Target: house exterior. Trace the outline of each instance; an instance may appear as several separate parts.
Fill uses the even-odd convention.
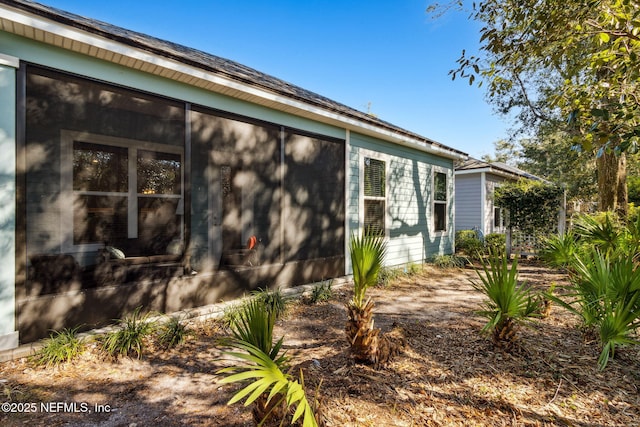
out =
[[[455,227],[456,231],[473,229],[478,230],[484,235],[492,233],[506,233],[505,213],[494,204],[494,190],[504,182],[514,182],[524,178],[529,179],[539,180],[542,179],[512,166],[499,162],[487,162],[469,157],[455,167],[455,214],[456,220]]]
[[[258,71],[216,56],[24,0],[0,0],[0,88],[1,204],[0,351],[45,337],[52,329],[78,326],[95,327],[143,305],[144,309],[170,312],[219,302],[260,287],[287,287],[351,274],[347,246],[350,233],[382,233],[388,241],[387,266],[421,261],[433,254],[454,251],[454,162],[466,158],[466,154]]]

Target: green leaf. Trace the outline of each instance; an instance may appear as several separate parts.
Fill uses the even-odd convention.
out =
[[[292,423],[303,416],[303,427],[317,427],[313,411],[307,399],[304,389],[301,384],[294,380],[287,374],[283,373],[276,361],[272,360],[271,356],[263,351],[256,345],[237,339],[226,340],[229,345],[246,351],[246,354],[234,352],[226,352],[224,353],[254,363],[250,365],[238,365],[221,369],[217,373],[239,372],[226,377],[220,380],[222,384],[238,382],[255,379],[239,391],[229,400],[228,404],[233,404],[245,399],[244,405],[247,406],[254,402],[261,396],[268,392],[267,401],[269,401],[277,395],[283,395],[288,407],[296,405],[296,409],[292,418]]]

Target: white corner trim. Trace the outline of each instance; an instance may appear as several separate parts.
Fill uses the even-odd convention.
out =
[[[480,228],[483,235],[487,235],[487,217],[486,219],[487,203],[486,172],[481,172],[481,179],[480,183],[481,189],[480,195],[481,201],[480,209],[481,207],[481,215],[480,213],[481,221]]]
[[[0,351],[15,349],[19,346],[19,331],[16,331],[9,333],[0,336]]]
[[[19,58],[1,53],[0,54],[0,65],[2,65],[14,68],[19,68]]]
[[[351,170],[350,166],[351,140],[351,136],[350,131],[346,128],[345,133],[344,156],[345,154],[344,163],[345,178],[344,187],[344,202],[345,212],[344,219],[345,217],[344,231],[345,229],[344,238],[344,251],[345,255],[344,272],[345,275],[349,275],[352,270],[351,261],[349,255],[349,242],[351,234],[350,223],[351,219],[350,214],[350,204],[351,200],[350,187],[351,180],[350,176]]]

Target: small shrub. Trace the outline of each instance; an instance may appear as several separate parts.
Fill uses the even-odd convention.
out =
[[[165,348],[169,349],[178,346],[184,342],[189,333],[189,330],[184,322],[178,317],[172,316],[169,321],[160,327],[158,339],[160,344]]]
[[[437,255],[432,258],[432,262],[435,267],[443,269],[456,268],[461,268],[469,263],[468,258],[453,254],[451,255]]]
[[[141,358],[144,350],[146,338],[154,331],[155,325],[149,321],[149,314],[141,315],[140,312],[142,307],[137,307],[133,313],[120,321],[119,329],[109,333],[102,339],[101,350],[107,355],[115,359],[121,356],[134,356],[139,359]]]
[[[413,262],[410,262],[405,266],[404,271],[405,274],[411,276],[420,273],[422,267],[418,264]]]
[[[45,342],[43,347],[32,356],[31,361],[38,366],[47,366],[45,367],[55,366],[65,362],[68,362],[80,355],[84,350],[84,341],[77,336],[78,327],[71,329],[66,328],[61,331],[51,333],[49,338]]]
[[[403,275],[403,271],[400,268],[384,267],[380,269],[378,275],[378,279],[376,285],[386,287],[390,285],[393,281],[397,279]]]
[[[463,253],[469,257],[474,258],[480,253],[484,251],[484,243],[479,237],[475,230],[461,230],[456,233],[455,240],[456,252]]]
[[[279,289],[275,290],[261,289],[252,292],[253,297],[257,300],[264,304],[267,309],[275,314],[276,318],[280,318],[285,314],[287,307],[287,301],[282,293]]]
[[[311,304],[327,301],[331,299],[333,295],[332,284],[332,279],[315,286],[312,290],[312,293],[309,300]]]
[[[490,233],[485,236],[485,246],[488,251],[494,250],[500,253],[506,253],[506,235],[499,233]]]

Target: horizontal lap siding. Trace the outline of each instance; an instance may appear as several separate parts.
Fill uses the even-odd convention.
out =
[[[455,231],[482,227],[481,210],[482,203],[481,196],[481,183],[480,174],[473,174],[471,175],[458,175],[455,179]]]
[[[360,167],[360,150],[379,153],[388,160],[387,192],[388,238],[388,250],[385,265],[396,265],[412,262],[420,262],[435,254],[452,252],[453,246],[452,230],[453,226],[453,186],[452,161],[407,148],[387,144],[375,139],[352,133],[350,140],[349,163],[348,216],[349,226],[352,231],[359,229]],[[450,232],[439,235],[430,232],[433,220],[432,209],[432,176],[435,165],[438,171],[446,172],[449,188],[448,222]]]
[[[389,205],[387,211],[390,216],[390,236],[387,261],[390,266],[409,262],[421,262],[425,257],[425,237],[428,232],[428,218],[430,218],[431,190],[431,165],[412,159],[406,158],[392,157],[389,166],[389,193],[387,199]]]

